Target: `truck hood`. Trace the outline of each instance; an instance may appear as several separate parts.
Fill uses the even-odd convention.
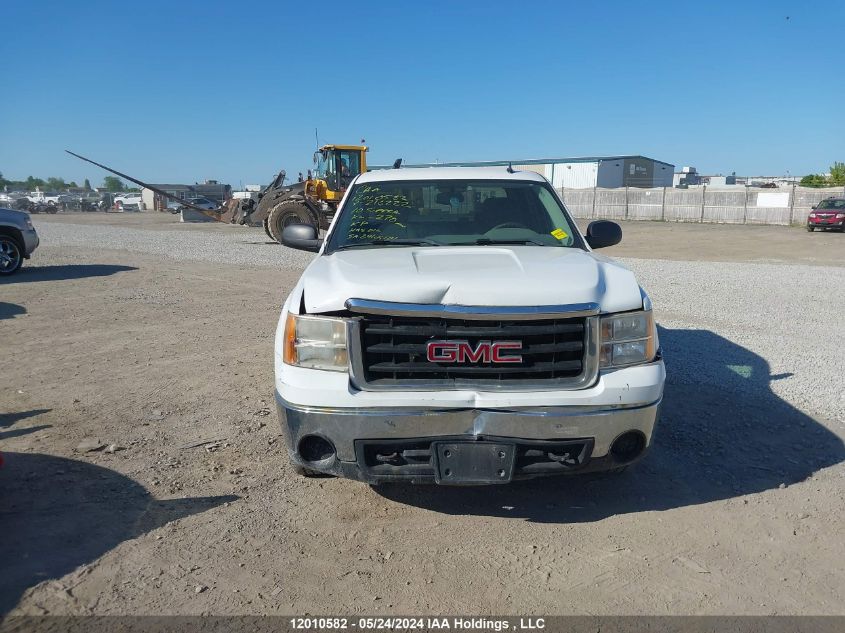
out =
[[[617,262],[581,249],[525,246],[473,246],[469,247],[391,247],[342,251],[317,257],[306,270],[301,281],[307,314],[344,310],[347,299],[354,298],[392,302],[478,306],[526,306],[598,303],[602,312],[614,312],[642,308],[642,297],[633,273]]]

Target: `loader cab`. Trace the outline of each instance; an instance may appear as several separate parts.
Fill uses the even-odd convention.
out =
[[[354,177],[366,171],[366,153],[368,148],[364,146],[327,145],[320,148],[314,156],[316,166],[315,177],[326,182],[326,190],[325,195],[327,200],[340,200]]]

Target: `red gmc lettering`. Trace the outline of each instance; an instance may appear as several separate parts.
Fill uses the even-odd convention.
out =
[[[501,356],[501,350],[522,350],[522,343],[518,341],[503,341],[492,344],[492,362],[497,363],[518,363],[522,362],[522,356],[520,355]]]
[[[522,341],[481,341],[474,347],[467,341],[430,341],[426,348],[428,362],[451,363],[518,363],[522,362],[522,355],[502,355],[503,350],[522,350]]]
[[[457,359],[457,349],[455,343],[440,341],[433,341],[428,343],[427,348],[427,360],[430,362],[443,362],[454,363]]]

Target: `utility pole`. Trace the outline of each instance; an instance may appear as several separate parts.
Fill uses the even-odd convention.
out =
[[[796,186],[793,180],[792,187],[790,198],[790,217],[789,224],[792,225],[794,221],[794,208],[795,196]]]

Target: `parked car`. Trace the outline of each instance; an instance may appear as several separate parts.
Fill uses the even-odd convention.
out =
[[[27,199],[34,203],[42,203],[55,205],[59,203],[62,196],[55,192],[42,192],[39,191],[30,193],[27,197]]]
[[[173,214],[178,214],[183,207],[182,201],[179,201],[171,199],[167,199],[166,210]]]
[[[26,197],[21,194],[0,192],[0,205],[4,205],[6,207],[13,207],[16,202],[20,199]]]
[[[811,232],[817,229],[821,230],[826,229],[836,229],[841,232],[845,232],[845,198],[829,198],[818,203],[812,210],[808,217],[807,224],[807,231]]]
[[[128,193],[124,194],[118,195],[114,197],[114,203],[117,208],[121,210],[139,210],[142,201],[142,197],[140,193]]]
[[[621,227],[604,219],[591,222],[584,237],[548,180],[533,172],[468,168],[429,168],[374,171],[359,175],[352,182],[324,241],[311,224],[291,224],[283,229],[284,245],[318,253],[285,301],[275,333],[275,396],[288,454],[299,474],[344,476],[371,483],[398,481],[460,485],[504,483],[534,476],[620,470],[642,457],[651,443],[662,399],[665,373],[651,301],[628,268],[592,251],[621,241]]]
[[[195,206],[199,207],[206,210],[211,210],[218,209],[220,205],[206,198],[202,197],[192,197],[185,200]]]
[[[39,238],[28,214],[24,212],[0,207],[0,276],[12,275],[19,270],[24,259],[28,259],[39,244]]]
[[[38,201],[40,202],[34,202],[27,198],[21,198],[15,201],[14,206],[15,210],[24,211],[30,214],[39,214],[41,213],[54,214],[58,213],[59,207],[52,202]]]

